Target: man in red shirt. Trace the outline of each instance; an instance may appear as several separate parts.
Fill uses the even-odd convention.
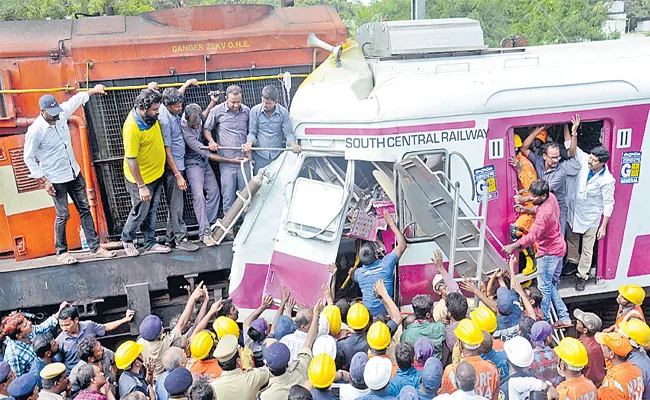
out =
[[[503,247],[502,251],[508,255],[519,249],[524,249],[536,242],[538,246],[537,256],[538,280],[538,289],[544,294],[541,306],[545,319],[550,323],[550,306],[552,301],[558,316],[559,322],[554,325],[555,328],[564,328],[572,325],[567,308],[559,294],[557,287],[552,283],[556,270],[562,267],[562,260],[566,250],[566,244],[560,229],[560,210],[558,202],[554,194],[550,192],[549,184],[543,180],[537,180],[530,185],[530,192],[532,196],[532,201],[535,206],[535,220],[527,235],[516,242]]]
[[[580,335],[579,340],[586,348],[588,355],[588,363],[584,368],[582,372],[585,377],[592,380],[597,387],[600,386],[605,375],[605,363],[601,347],[596,341],[594,336],[602,327],[602,321],[596,314],[585,312],[579,309],[574,309],[574,316],[576,319],[576,330]]]

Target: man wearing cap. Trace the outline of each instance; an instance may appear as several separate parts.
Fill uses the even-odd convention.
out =
[[[367,362],[364,372],[364,380],[366,384],[371,391],[369,394],[359,398],[361,400],[396,399],[397,398],[388,393],[388,388],[391,377],[392,366],[390,360],[386,358],[374,357]]]
[[[462,293],[458,284],[444,268],[442,252],[438,249],[434,253],[432,261],[439,273],[435,275],[432,281],[432,287],[435,293],[436,293],[440,296],[440,300],[434,306],[432,315],[433,321],[439,322],[443,322],[448,319],[447,315],[446,298],[449,293]]]
[[[164,333],[163,325],[161,319],[155,315],[150,315],[144,318],[140,325],[139,332],[141,337],[136,341],[144,346],[142,353],[145,364],[148,364],[150,360],[155,364],[154,377],[156,380],[164,371],[164,366],[162,360],[164,352],[171,347],[171,343],[177,338],[182,336],[180,327],[185,326],[191,317],[196,303],[203,295],[204,286],[202,281],[195,289],[190,296],[183,312],[176,326],[167,334]]]
[[[260,395],[260,400],[283,400],[287,398],[290,389],[293,385],[303,383],[306,379],[308,375],[308,370],[312,357],[312,348],[318,334],[318,328],[320,316],[323,308],[321,299],[319,299],[313,310],[312,322],[302,349],[299,354],[296,362],[289,366],[290,356],[290,352],[288,348],[285,344],[277,342],[272,344],[264,350],[265,359],[271,375],[269,379],[268,386]]]
[[[429,400],[434,398],[437,394],[441,384],[443,372],[443,367],[441,362],[436,358],[431,358],[426,361],[423,369],[421,373],[420,384],[418,388],[418,395],[420,400]]]
[[[66,236],[66,225],[69,218],[68,194],[72,199],[73,203],[79,214],[81,223],[89,248],[97,257],[108,258],[114,257],[115,253],[100,247],[100,240],[94,224],[86,192],[86,184],[79,165],[75,158],[68,121],[78,108],[86,103],[93,94],[106,94],[103,85],[96,85],[93,89],[75,95],[60,105],[52,95],[45,95],[40,98],[39,103],[41,113],[29,127],[25,137],[24,160],[30,171],[30,177],[39,180],[45,187],[46,192],[53,198],[56,211],[55,226],[55,246],[59,263],[72,264],[79,262],[68,251]]]
[[[598,392],[598,399],[616,400],[641,399],[644,391],[644,385],[642,371],[636,366],[630,362],[628,358],[633,349],[631,344],[628,338],[622,334],[617,332],[609,333],[597,333],[594,338],[601,346],[605,359],[611,361],[612,367],[608,370],[606,375]]]
[[[193,382],[193,379],[190,371],[185,368],[178,368],[170,372],[164,383],[165,390],[170,394],[170,399],[187,400],[187,393]]]
[[[595,399],[597,395],[597,389],[593,382],[585,377],[581,372],[584,367],[587,363],[587,351],[583,344],[575,338],[565,337],[554,349],[560,360],[557,371],[560,375],[566,379],[557,386],[557,390],[560,395],[560,399],[574,400],[589,399]]]
[[[102,337],[108,332],[118,329],[121,325],[129,323],[133,320],[135,313],[133,310],[127,310],[124,317],[115,321],[104,324],[99,324],[93,321],[79,321],[79,316],[77,308],[73,306],[69,306],[62,309],[58,316],[59,325],[62,331],[56,339],[59,346],[59,350],[68,371],[69,373],[80,360],[77,352],[80,341],[89,336]]]
[[[341,385],[339,389],[340,400],[353,400],[370,393],[370,389],[366,385],[363,374],[364,374],[365,367],[369,359],[368,354],[361,352],[354,354],[351,362],[349,371],[350,383]]]
[[[25,374],[13,380],[11,384],[10,383],[7,389],[9,396],[15,400],[37,400],[39,396],[38,391],[38,387],[36,383],[36,379],[33,375],[29,374]]]
[[[620,323],[619,331],[630,339],[633,350],[629,356],[629,361],[638,367],[643,372],[644,388],[643,400],[647,400],[650,399],[650,359],[646,353],[645,349],[650,343],[650,327],[642,321],[635,319]]]
[[[605,375],[605,361],[601,347],[595,340],[595,334],[601,330],[602,326],[602,321],[596,314],[583,311],[579,309],[574,309],[574,316],[576,319],[576,332],[580,335],[578,339],[586,348],[588,356],[588,363],[582,371],[585,377],[593,381],[596,386],[599,388]]]
[[[16,377],[15,373],[12,370],[8,362],[0,362],[0,399],[6,398],[10,397],[7,391],[8,387]]]
[[[538,287],[543,294],[542,309],[546,320],[550,322],[551,314],[550,308],[551,302],[555,307],[559,321],[554,327],[559,328],[565,328],[572,325],[568,311],[554,283],[556,271],[561,271],[562,259],[566,251],[566,244],[562,235],[560,227],[562,223],[557,200],[554,193],[550,192],[549,183],[543,180],[537,180],[531,184],[530,191],[533,196],[532,200],[536,207],[535,221],[528,234],[515,242],[502,248],[503,253],[510,254],[519,249],[524,249],[536,242],[538,246],[537,256],[538,280]],[[563,180],[562,185],[566,184]]]
[[[233,335],[225,335],[219,342],[214,352],[214,356],[218,359],[219,364],[223,371],[221,376],[215,380],[211,382],[211,384],[220,398],[229,399],[248,399],[255,400],[261,387],[269,383],[270,373],[268,368],[256,368],[245,371],[240,370],[241,360],[238,348],[238,339]]]
[[[528,371],[533,375],[539,379],[550,382],[556,387],[563,379],[558,372],[559,359],[557,355],[550,346],[552,339],[552,328],[550,324],[545,321],[537,321],[532,325],[530,335],[530,340],[533,347],[534,359]]]
[[[78,378],[78,382],[81,390],[74,399],[77,400],[115,400],[115,398],[104,375],[100,366],[90,364],[86,364],[79,369]]]
[[[48,365],[41,371],[40,376],[42,380],[43,389],[40,391],[39,398],[43,400],[63,400],[65,396],[65,393],[69,385],[69,379],[67,374],[65,365],[62,363],[53,363]]]
[[[499,373],[496,367],[492,362],[483,360],[480,356],[479,352],[479,348],[483,341],[483,333],[475,322],[469,319],[463,319],[459,323],[453,333],[458,339],[461,344],[461,349],[462,355],[461,360],[471,364],[476,372],[477,384],[474,389],[477,394],[493,400],[497,400],[499,393],[500,378]],[[446,393],[451,394],[459,389],[455,382],[456,370],[459,364],[451,364],[445,368],[440,391],[441,394]]]

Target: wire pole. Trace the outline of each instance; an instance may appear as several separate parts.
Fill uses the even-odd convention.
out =
[[[565,36],[560,29],[553,20],[543,7],[538,0],[534,0],[543,12],[547,18],[548,18],[555,28],[565,41],[567,43],[569,43],[568,39]]]

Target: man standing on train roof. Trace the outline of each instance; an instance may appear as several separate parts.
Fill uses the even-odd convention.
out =
[[[243,144],[243,149],[246,153],[250,153],[253,146],[263,148],[283,148],[285,143],[289,145],[294,153],[299,153],[302,149],[297,143],[289,117],[289,112],[285,107],[278,103],[279,97],[278,89],[272,85],[266,85],[262,90],[262,102],[250,109],[249,124],[249,130],[247,138],[247,143]],[[252,157],[254,161],[254,172],[256,175],[260,168],[267,167],[282,151],[275,151],[259,150],[253,152]]]
[[[543,147],[543,156],[536,155],[530,148],[537,135],[544,127],[538,127],[529,134],[523,142],[520,151],[522,154],[530,159],[534,165],[539,179],[547,181],[550,188],[557,199],[560,209],[559,222],[563,237],[565,233],[568,209],[566,183],[570,170],[570,165],[566,163],[560,163],[561,158],[559,145],[555,142],[547,142]],[[572,125],[571,133],[572,135],[571,145],[568,151],[569,159],[575,155],[577,144],[577,130],[581,119],[577,116],[571,119]]]
[[[67,122],[76,110],[87,102],[90,96],[97,94],[106,94],[104,85],[97,85],[86,92],[78,93],[62,104],[58,103],[54,96],[48,94],[41,97],[39,101],[41,113],[29,127],[25,137],[24,160],[30,171],[30,177],[37,180],[45,186],[45,190],[53,199],[56,211],[55,226],[55,246],[59,263],[72,264],[79,262],[68,251],[66,236],[66,226],[69,216],[68,194],[78,212],[83,230],[90,250],[96,257],[107,258],[115,257],[115,253],[100,247],[100,240],[94,224],[86,192],[86,183],[74,154],[70,131]]]
[[[237,159],[244,156],[243,150],[231,150],[219,149],[219,147],[234,147],[239,149],[245,144],[248,131],[250,108],[242,103],[242,89],[236,85],[231,85],[226,90],[226,101],[213,108],[208,115],[203,127],[203,132],[211,151],[218,151],[220,155],[228,159]],[[244,189],[250,176],[249,168],[244,168],[247,177],[242,176],[240,163],[219,162],[223,214],[227,213],[236,199],[236,192]],[[213,139],[212,131],[217,127],[217,137],[218,143]]]
[[[161,105],[162,97],[159,92],[150,88],[142,90],[135,100],[134,107],[128,115],[123,126],[123,139],[125,154],[123,166],[126,187],[131,199],[132,207],[124,226],[121,237],[126,255],[132,257],[140,254],[134,243],[138,228],[144,236],[144,248],[147,253],[168,253],[172,249],[156,242],[155,232],[156,224],[156,214],[161,195],[166,158],[164,143],[158,118]]]
[[[165,193],[168,207],[168,217],[166,235],[166,241],[170,248],[176,248],[187,251],[197,251],[199,246],[187,240],[187,229],[183,219],[184,203],[184,194],[188,186],[185,177],[185,165],[184,160],[186,147],[181,128],[181,116],[183,112],[184,94],[189,86],[198,86],[198,81],[194,79],[189,79],[178,89],[171,87],[165,89],[162,94],[162,100],[163,106],[160,107],[159,122],[162,133],[166,156],[166,164],[164,178]],[[148,87],[158,90],[157,82],[151,82]]]
[[[393,277],[394,269],[399,260],[406,249],[407,245],[406,240],[403,234],[396,225],[391,215],[386,211],[384,211],[384,219],[396,238],[396,244],[391,253],[380,259],[377,258],[375,247],[372,243],[367,242],[362,245],[359,251],[359,255],[361,267],[351,271],[353,274],[354,281],[358,284],[362,292],[362,301],[373,317],[387,314],[387,310],[379,298],[375,296],[374,289],[376,283],[382,278],[390,296],[393,296]]]

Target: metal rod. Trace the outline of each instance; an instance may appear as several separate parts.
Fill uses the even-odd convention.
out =
[[[452,228],[451,230],[449,264],[449,273],[452,278],[454,277],[454,273],[456,253],[457,234],[458,224],[459,204],[458,200],[459,200],[460,183],[455,181],[454,188],[453,211]]]
[[[486,186],[483,191],[482,206],[482,210],[480,222],[479,235],[479,248],[480,248],[477,260],[477,265],[476,278],[479,283],[482,276],[483,266],[483,262],[485,250],[486,230],[487,221],[488,199],[488,191]]]

